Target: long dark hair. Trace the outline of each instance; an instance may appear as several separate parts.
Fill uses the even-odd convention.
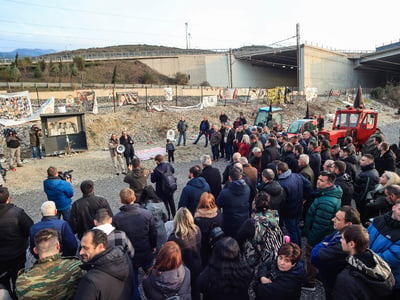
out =
[[[209,261],[208,266],[216,271],[217,275],[216,278],[210,278],[209,283],[213,288],[228,291],[233,294],[237,290],[241,290],[249,287],[251,281],[253,276],[253,272],[249,265],[245,261],[241,255],[239,246],[236,240],[230,237],[224,237],[216,243],[213,253]]]

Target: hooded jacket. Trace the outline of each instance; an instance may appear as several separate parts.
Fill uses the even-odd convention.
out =
[[[333,299],[355,299],[372,300],[384,298],[390,294],[394,285],[394,279],[389,266],[386,262],[371,250],[367,249],[366,251],[346,258],[348,264],[344,270],[337,276],[336,282],[333,291]]]
[[[175,172],[174,168],[171,164],[163,162],[157,166],[151,174],[150,176],[151,178],[151,182],[156,184],[156,195],[162,199],[166,199],[170,197],[172,195],[165,195],[162,191],[162,182],[163,178],[162,174],[166,172],[169,167],[172,174],[176,173]]]
[[[350,175],[346,173],[343,173],[336,176],[335,185],[341,187],[343,192],[341,204],[342,206],[347,205],[351,205],[351,201],[353,196],[354,190],[354,189]]]
[[[224,189],[221,192],[216,201],[218,207],[223,210],[223,229],[226,234],[230,236],[235,238],[239,229],[249,216],[249,205],[250,189],[244,180],[240,179],[228,183]]]
[[[268,261],[260,267],[257,277],[257,283],[255,291],[256,293],[256,299],[264,299],[285,300],[300,299],[301,293],[301,288],[306,276],[303,261],[298,261],[295,266],[288,271],[280,271],[277,265],[277,260],[272,261]],[[260,283],[260,277],[264,276],[271,279],[272,283],[266,284]]]
[[[72,200],[71,199],[74,194],[73,189],[71,183],[64,180],[57,176],[58,177],[49,177],[43,182],[44,186],[44,191],[47,195],[48,201],[54,201],[56,205],[57,211],[62,211],[70,208]]]
[[[186,186],[183,188],[178,205],[178,208],[185,207],[189,209],[193,216],[197,207],[199,203],[200,197],[204,192],[211,192],[209,185],[203,177],[196,177],[189,180]]]
[[[396,280],[396,284],[395,288],[400,290],[400,222],[392,218],[392,213],[391,211],[381,216],[374,219],[372,224],[369,226],[368,231],[370,236],[370,240],[369,245],[371,249],[388,263]]]
[[[351,155],[341,160],[346,163],[346,168],[345,173],[349,174],[352,180],[354,181],[356,177],[357,168],[356,167],[357,163],[357,159],[355,155],[356,154],[351,154]]]
[[[168,297],[177,296],[182,297],[179,299],[191,300],[190,272],[188,268],[182,265],[176,269],[161,272],[154,269],[151,271],[150,275],[143,280],[143,288],[147,299],[152,300],[163,300]]]
[[[133,277],[133,270],[130,258],[128,256],[121,248],[117,247],[109,249],[94,257],[89,261],[81,265],[82,269],[87,271],[86,275],[80,280],[74,299],[78,300],[83,299],[132,299],[134,290]]]
[[[284,197],[279,210],[279,215],[284,218],[300,218],[302,213],[303,203],[303,199],[305,199],[309,196],[311,189],[311,183],[305,178],[302,175],[294,173],[290,170],[278,175],[278,182],[282,187],[284,191]]]
[[[368,192],[374,189],[375,185],[379,183],[379,175],[375,168],[375,163],[370,164],[365,166],[361,166],[361,172],[357,176],[354,182],[354,192],[353,197],[357,204],[357,206],[364,201]]]
[[[259,192],[265,192],[269,194],[270,195],[270,199],[269,208],[272,210],[278,210],[283,200],[284,195],[284,191],[282,187],[278,182],[274,181],[270,181],[262,184],[259,189]]]
[[[334,231],[332,218],[333,219],[336,213],[341,206],[341,199],[343,191],[340,187],[333,185],[325,189],[317,189],[312,193],[315,195],[315,199],[308,210],[305,221],[305,225],[303,231],[308,239],[308,244],[313,246],[321,241],[325,236],[330,234]]]

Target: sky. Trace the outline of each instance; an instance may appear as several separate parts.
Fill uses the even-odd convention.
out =
[[[400,6],[400,0],[373,1],[369,0],[337,0],[333,1],[309,0],[196,0],[140,0],[95,0],[0,0],[0,51],[8,52],[18,48],[69,50],[120,45],[144,44],[186,48],[186,39],[190,49],[226,49],[252,45],[285,46],[296,44],[296,24],[300,23],[300,41],[319,47],[340,50],[373,50],[378,46],[400,41],[400,20],[398,13]]]

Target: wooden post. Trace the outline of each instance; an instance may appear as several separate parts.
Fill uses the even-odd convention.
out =
[[[177,84],[176,86],[176,106],[178,106],[178,99],[177,88]]]
[[[149,110],[148,105],[148,98],[147,89],[147,85],[145,88],[145,96],[146,110],[147,112]]]

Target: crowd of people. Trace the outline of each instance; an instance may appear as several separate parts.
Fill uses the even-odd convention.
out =
[[[23,209],[12,204],[7,187],[0,187],[0,281],[3,293],[14,299],[141,299],[144,295],[148,299],[298,299],[303,291],[314,291],[318,280],[323,283],[326,299],[400,299],[400,178],[396,171],[396,157],[383,136],[376,136],[374,149],[358,158],[351,137],[347,137],[344,145],[331,145],[312,131],[290,137],[286,133],[267,128],[250,127],[242,114],[232,125],[223,111],[220,117],[221,126],[210,124],[205,116],[201,122],[196,143],[205,135],[205,146],[211,145],[211,155],[205,154],[188,171],[188,181],[174,202],[177,186],[172,152],[168,156],[168,162],[161,153],[154,158],[156,166],[153,170],[145,169],[134,154],[132,138],[124,132],[119,140],[115,133],[110,137],[109,147],[116,173],[125,175],[124,180],[129,186],[118,192],[122,207],[114,215],[107,200],[95,194],[94,181],[84,180],[80,186],[82,197],[72,202],[74,194],[69,178],[60,178],[56,167],[48,167],[44,188],[48,200],[41,205],[42,219],[35,224]],[[178,124],[179,136],[176,146],[186,146],[187,124],[183,116]],[[222,173],[212,163],[222,158],[229,162]],[[116,149],[123,144],[127,155]]]

